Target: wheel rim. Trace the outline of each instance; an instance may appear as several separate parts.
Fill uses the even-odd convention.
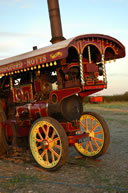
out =
[[[33,127],[30,134],[30,145],[31,151],[35,159],[42,167],[47,168],[52,168],[56,166],[60,160],[62,153],[62,145],[60,137],[55,127],[50,123],[46,121],[38,121]]]
[[[97,118],[92,115],[88,114],[83,114],[80,119],[80,131],[78,131],[79,134],[86,133],[88,134],[88,137],[84,138],[80,140],[79,139],[79,143],[75,143],[75,146],[78,151],[85,156],[90,157],[92,157],[96,155],[102,150],[104,143],[104,132],[103,128],[101,124],[98,120]]]

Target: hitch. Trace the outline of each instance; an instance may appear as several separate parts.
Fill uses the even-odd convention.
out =
[[[88,133],[84,133],[82,134],[77,134],[72,136],[68,136],[68,141],[70,146],[73,146],[75,142],[76,144],[80,138],[81,139],[82,139],[90,136],[89,135]]]

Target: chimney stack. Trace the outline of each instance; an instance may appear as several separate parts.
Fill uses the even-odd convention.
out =
[[[50,40],[52,43],[53,44],[59,42],[66,39],[63,37],[62,28],[60,14],[59,4],[58,0],[47,0],[48,5],[49,15],[50,20],[51,28],[52,39]]]

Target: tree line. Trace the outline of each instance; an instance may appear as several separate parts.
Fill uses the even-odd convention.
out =
[[[103,96],[103,101],[106,102],[128,102],[128,91],[123,94],[113,95],[108,96],[110,95],[106,96]],[[90,102],[90,96],[86,97],[83,99],[83,102],[87,103]]]

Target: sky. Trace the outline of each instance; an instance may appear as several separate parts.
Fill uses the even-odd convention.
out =
[[[95,33],[108,35],[113,37],[119,40],[126,48],[126,57],[115,62],[109,63],[106,64],[106,69],[108,80],[108,88],[105,90],[99,93],[99,95],[107,95],[122,94],[128,91],[128,25],[128,0],[59,0],[63,32],[64,37],[67,39],[78,35]],[[48,13],[47,0],[0,0],[0,59],[6,58],[30,51],[31,51],[33,46],[37,46],[39,48],[44,47],[51,44],[50,42],[51,36],[49,17]]]

